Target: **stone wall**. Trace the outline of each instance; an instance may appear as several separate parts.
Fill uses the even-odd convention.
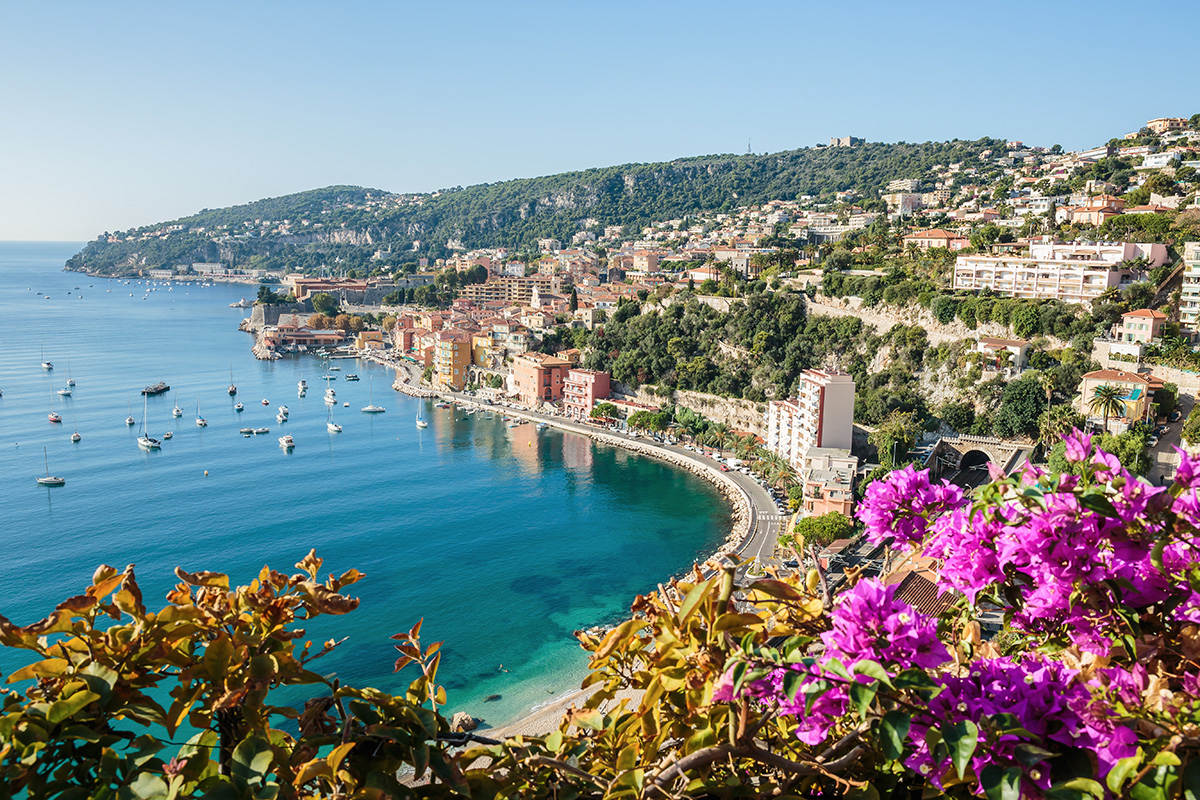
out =
[[[713,422],[724,423],[737,430],[765,436],[765,404],[685,390],[675,390],[670,398],[661,397],[642,388],[635,390],[623,384],[613,383],[613,391],[625,399],[653,406],[659,406],[670,403],[682,406],[702,415]]]
[[[992,322],[978,324],[973,330],[957,319],[949,324],[940,323],[933,316],[930,310],[914,303],[901,307],[879,305],[871,308],[864,308],[860,297],[824,298],[818,300],[807,298],[806,305],[809,314],[832,316],[854,316],[875,327],[880,335],[897,324],[921,326],[926,331],[931,344],[936,345],[966,339],[974,340],[981,337],[1014,338],[1014,334],[1008,326]],[[1064,347],[1068,344],[1054,337],[1045,337],[1053,347]]]
[[[310,315],[314,312],[310,302],[306,300],[302,303],[267,305],[257,304],[253,306],[248,322],[243,323],[242,329],[254,332],[260,332],[267,326],[277,325],[281,314],[293,314]]]

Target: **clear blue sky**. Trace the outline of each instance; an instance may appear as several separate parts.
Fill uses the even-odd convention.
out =
[[[789,150],[850,133],[874,141],[916,141],[993,136],[1079,149],[1138,128],[1148,118],[1200,112],[1192,37],[1200,22],[1200,2],[1167,0],[1150,5],[1092,1],[979,3],[629,2],[309,2],[97,3],[6,0],[0,4],[0,239],[81,239],[194,212],[326,185],[355,184],[396,191],[420,191],[584,168],[712,153]]]

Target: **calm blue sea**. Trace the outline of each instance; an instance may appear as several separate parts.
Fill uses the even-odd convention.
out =
[[[328,435],[320,363],[311,355],[260,363],[250,354],[251,336],[236,329],[245,312],[227,305],[255,292],[250,285],[202,286],[98,279],[60,270],[75,243],[0,243],[0,528],[0,613],[21,625],[42,618],[60,600],[85,588],[97,564],[135,565],[148,603],[160,603],[174,581],[173,567],[226,572],[238,583],[250,582],[265,563],[286,572],[313,546],[333,573],[356,567],[368,576],[353,588],[363,604],[351,615],[311,626],[310,639],[349,635],[348,643],[319,664],[345,681],[399,691],[414,676],[390,673],[395,654],[387,637],[424,617],[423,641],[444,641],[441,672],[451,710],[466,710],[494,725],[503,723],[578,686],[586,662],[570,631],[620,618],[631,599],[715,549],[728,525],[728,507],[710,485],[688,474],[579,437],[425,406],[428,430],[414,427],[418,401],[392,391],[390,370],[343,359],[333,415],[345,432]],[[175,432],[159,452],[144,453],[135,443],[143,416],[141,386],[169,382],[172,392],[149,399],[145,419],[151,433]],[[298,443],[291,454],[279,449],[275,408],[283,403],[292,411],[284,428]],[[44,472],[43,447],[47,447],[50,471],[68,480],[62,488],[41,488],[33,479]],[[0,672],[8,673],[28,660],[21,653],[0,650]],[[227,392],[231,368],[246,410],[239,414]],[[237,429],[269,425],[272,434],[244,440]],[[359,412],[370,397],[388,411],[376,417]],[[70,399],[56,395],[70,374],[78,382]],[[307,398],[296,397],[300,378],[310,383]],[[64,415],[61,426],[47,421],[51,408]],[[179,420],[170,415],[175,402],[186,412]],[[210,426],[195,427],[197,408]],[[83,441],[69,441],[76,426]]]

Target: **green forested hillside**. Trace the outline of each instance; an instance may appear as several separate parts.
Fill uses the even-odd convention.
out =
[[[344,268],[367,266],[376,251],[392,251],[382,263],[400,263],[417,255],[442,257],[456,248],[503,246],[520,251],[543,237],[566,239],[579,230],[621,224],[632,234],[649,222],[803,195],[823,195],[851,189],[870,199],[891,179],[922,176],[932,165],[954,163],[977,164],[980,151],[1003,144],[999,140],[983,139],[972,142],[869,144],[848,148],[809,148],[766,155],[692,157],[665,163],[633,164],[447,190],[427,196],[399,195],[357,187],[337,186],[216,210],[205,210],[184,219],[159,223],[93,241],[67,264],[71,268],[105,272],[196,261],[231,260],[240,265],[305,269],[336,261]],[[290,229],[280,233],[278,223],[290,220]]]

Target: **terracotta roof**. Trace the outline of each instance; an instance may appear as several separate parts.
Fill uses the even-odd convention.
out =
[[[1133,311],[1124,313],[1122,317],[1147,317],[1155,319],[1166,319],[1166,315],[1158,311],[1150,309],[1140,309]]]
[[[933,616],[938,616],[956,602],[960,595],[952,590],[941,592],[938,586],[930,577],[936,577],[933,572],[919,571],[909,571],[899,582],[895,598],[906,602],[922,613]]]
[[[939,228],[916,232],[903,238],[922,239],[940,239],[942,238],[949,239],[964,238],[955,233]]]
[[[1021,347],[1028,345],[1029,341],[986,337],[979,339],[980,344],[1004,347],[1012,346]]]
[[[1133,382],[1147,384],[1151,383],[1150,377],[1130,372],[1119,370],[1104,369],[1087,373],[1081,377],[1085,379],[1090,379],[1102,381]]]

